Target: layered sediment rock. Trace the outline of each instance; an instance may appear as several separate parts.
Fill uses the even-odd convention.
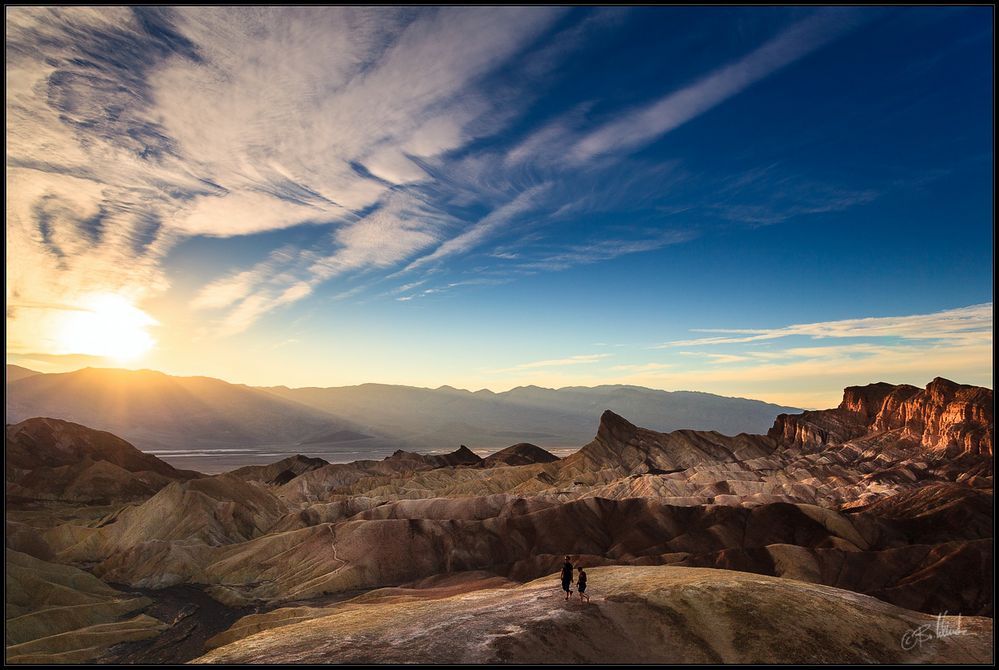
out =
[[[796,415],[780,415],[768,435],[784,444],[805,447],[817,447],[845,442],[868,435],[891,433],[894,440],[952,454],[992,455],[994,427],[993,394],[991,389],[959,384],[937,377],[922,390],[910,385],[894,386],[883,382],[860,387],[847,387],[838,409],[806,412]]]

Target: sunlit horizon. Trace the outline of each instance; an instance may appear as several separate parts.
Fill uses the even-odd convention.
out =
[[[550,388],[619,384],[704,392],[814,409],[836,405],[844,387],[882,381],[922,386],[937,376],[991,388],[993,311],[992,34],[987,8],[895,7],[550,7],[311,7],[61,8],[11,7],[7,11],[6,360],[46,373],[90,366],[161,370],[260,386],[337,386],[376,383],[502,391],[529,384]]]
[[[446,377],[424,370],[366,373],[363,359],[359,367],[324,373],[322,359],[309,368],[244,369],[234,373],[207,362],[194,366],[182,360],[170,364],[154,346],[127,363],[113,356],[8,354],[7,361],[40,372],[70,372],[86,367],[150,370],[178,376],[202,376],[250,386],[331,387],[367,384],[392,384],[432,389],[446,386],[473,391],[504,392],[517,387],[536,386],[553,389],[577,386],[632,385],[667,391],[691,391],[754,399],[804,409],[819,409],[838,405],[843,388],[884,381],[921,387],[936,377],[992,388],[992,367],[980,368],[978,362],[992,353],[992,304],[986,304],[941,313],[889,319],[866,319],[792,326],[749,332],[700,333],[703,337],[656,344],[611,346],[607,343],[594,343],[590,348],[594,353],[524,362],[507,368],[474,370]],[[125,302],[111,302],[111,315],[128,314],[126,322],[147,327],[156,321],[139,310],[129,311]],[[620,362],[659,351],[658,362],[644,365]],[[759,342],[808,340],[813,344],[760,348]],[[303,342],[284,342],[277,349],[306,346]],[[837,344],[814,345],[829,338]],[[897,339],[905,346],[889,344]]]

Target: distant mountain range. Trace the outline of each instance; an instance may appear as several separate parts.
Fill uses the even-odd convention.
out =
[[[346,431],[367,437],[358,426],[332,413],[317,410],[259,389],[205,377],[175,377],[160,372],[86,368],[69,373],[28,375],[23,367],[13,371],[7,365],[6,423],[42,416],[71,421],[121,435],[143,449],[210,449],[271,444],[297,444],[317,434],[340,431]]]
[[[413,448],[434,448],[462,444],[485,448],[503,447],[518,441],[526,441],[546,447],[580,446],[591,438],[598,425],[601,412],[610,409],[661,432],[681,429],[714,430],[725,434],[766,433],[778,414],[801,411],[758,401],[685,391],[669,392],[634,386],[614,385],[550,389],[533,386],[519,387],[500,393],[484,390],[473,392],[445,386],[435,389],[376,384],[323,388],[269,387],[267,391],[318,410],[334,413],[365,425],[377,432],[395,436]]]
[[[778,414],[801,411],[759,401],[686,391],[668,392],[633,386],[568,387],[554,390],[529,385],[498,394],[487,390],[472,392],[446,386],[433,389],[378,384],[325,388],[252,387],[205,377],[180,377],[152,371],[87,368],[68,373],[45,374],[7,364],[6,422],[13,423],[40,416],[69,420],[121,435],[143,449],[194,450],[281,446],[305,453],[326,454],[323,446],[348,444],[360,451],[376,449],[451,450],[463,443],[475,449],[498,449],[522,441],[545,447],[577,447],[587,442],[596,430],[601,413],[608,408],[656,431],[683,429],[713,430],[726,434],[767,432]]]

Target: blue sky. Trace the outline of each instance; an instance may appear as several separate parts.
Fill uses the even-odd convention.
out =
[[[154,346],[127,365],[257,384],[338,385],[369,381],[501,389],[530,382],[548,386],[630,383],[763,398],[807,407],[833,403],[844,386],[881,380],[924,384],[936,375],[992,386],[992,7],[312,8],[9,8],[7,12],[7,359],[40,369],[70,369],[111,359],[105,349],[66,334],[65,315],[90,308],[88,295],[119,295]]]

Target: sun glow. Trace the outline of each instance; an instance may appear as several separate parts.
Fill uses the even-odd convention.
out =
[[[99,294],[85,299],[80,310],[65,313],[58,334],[58,342],[63,353],[72,353],[106,357],[118,361],[129,361],[137,358],[148,352],[156,343],[146,329],[159,323],[122,296],[113,294]]]

